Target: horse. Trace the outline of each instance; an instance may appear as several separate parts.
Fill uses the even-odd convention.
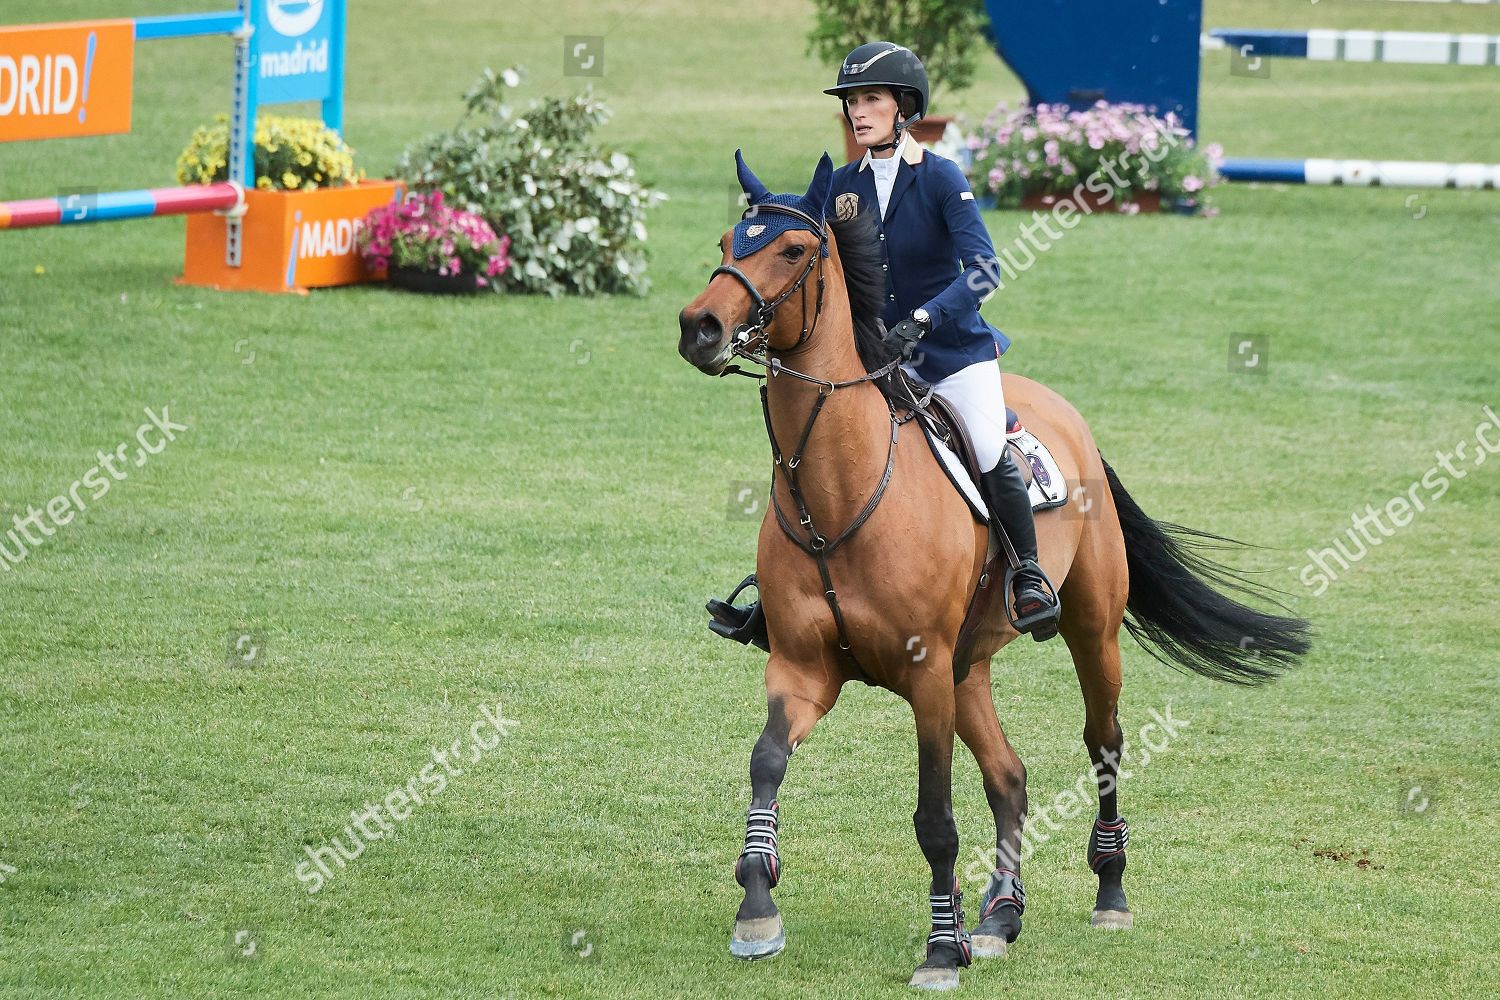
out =
[[[729,946],[736,958],[767,958],[785,947],[785,926],[770,893],[780,880],[778,792],[793,754],[852,679],[877,685],[907,700],[914,714],[918,757],[914,834],[930,868],[931,927],[926,956],[911,978],[913,988],[951,989],[975,956],[1003,956],[1020,933],[1026,898],[1019,871],[1027,798],[1025,769],[1001,728],[991,694],[990,659],[1016,635],[1003,614],[989,614],[962,663],[954,660],[961,624],[985,567],[990,530],[954,488],[924,441],[890,391],[897,360],[883,346],[881,313],[887,291],[878,231],[868,211],[843,220],[827,213],[833,164],[825,152],[804,195],[770,195],[737,153],[740,180],[751,202],[743,220],[719,239],[722,259],[704,290],[680,311],[679,355],[707,375],[748,374],[739,361],[764,367],[761,400],[773,457],[771,501],[758,537],[757,577],[771,642],[765,673],[767,716],[750,758],[751,799],[735,878],[743,890]],[[1068,506],[1035,514],[1041,564],[1062,598],[1060,627],[1085,701],[1083,740],[1094,767],[1099,802],[1086,857],[1099,882],[1090,924],[1105,929],[1128,929],[1134,920],[1122,885],[1129,828],[1119,809],[1117,777],[1125,744],[1117,713],[1121,687],[1121,625],[1152,655],[1175,667],[1236,684],[1262,684],[1290,668],[1309,648],[1309,623],[1253,609],[1221,591],[1270,596],[1204,552],[1231,540],[1151,519],[1134,501],[1103,458],[1083,417],[1065,398],[1037,381],[1006,373],[1004,397],[1036,437],[1047,443],[1073,490]],[[996,829],[996,856],[973,932],[965,928],[955,870],[959,842],[951,802],[954,735],[964,741],[978,765]],[[752,223],[782,230],[766,245],[737,258],[731,239]]]

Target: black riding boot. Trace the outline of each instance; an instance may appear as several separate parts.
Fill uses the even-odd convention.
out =
[[[736,605],[732,602],[748,587],[758,587],[755,575],[751,573],[733,592],[727,600],[710,599],[706,606],[711,616],[709,627],[716,634],[744,644],[753,644],[769,653],[769,638],[764,613],[758,600],[747,605]]]
[[[1010,540],[1021,565],[1013,574],[1014,602],[1011,623],[1019,632],[1031,634],[1035,641],[1042,642],[1057,634],[1060,605],[1055,589],[1040,568],[1031,502],[1027,487],[1007,448],[997,466],[981,476],[980,487],[993,518],[997,520]]]

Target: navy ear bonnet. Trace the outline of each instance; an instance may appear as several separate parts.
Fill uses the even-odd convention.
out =
[[[745,163],[741,151],[735,153],[738,179],[750,203],[745,216],[734,228],[731,254],[737,260],[758,252],[784,232],[800,229],[824,235],[805,220],[790,214],[773,210],[757,211],[762,205],[780,205],[799,211],[822,223],[830,193],[833,164],[826,151],[819,162],[806,194],[771,194]],[[828,255],[826,241],[822,248],[823,257]]]

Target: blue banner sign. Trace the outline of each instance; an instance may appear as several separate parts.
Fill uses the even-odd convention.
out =
[[[257,55],[252,72],[256,77],[258,104],[271,104],[304,101],[323,101],[335,96],[341,60],[339,56],[343,33],[341,0],[265,0],[254,5],[254,34],[252,43]]]

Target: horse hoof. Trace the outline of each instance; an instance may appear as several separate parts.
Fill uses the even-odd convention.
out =
[[[973,957],[1006,957],[1008,953],[1008,944],[1005,938],[999,936],[980,934],[976,934],[972,937],[971,948]]]
[[[781,916],[777,914],[770,917],[736,921],[730,944],[730,952],[733,957],[746,960],[753,960],[771,957],[782,951],[785,946],[785,936]]]
[[[960,985],[959,974],[957,968],[937,968],[919,967],[912,977],[909,984],[911,988],[939,991],[955,989]]]
[[[1133,914],[1127,910],[1094,910],[1091,919],[1091,925],[1097,928],[1109,930],[1121,930],[1130,929],[1133,925]]]

